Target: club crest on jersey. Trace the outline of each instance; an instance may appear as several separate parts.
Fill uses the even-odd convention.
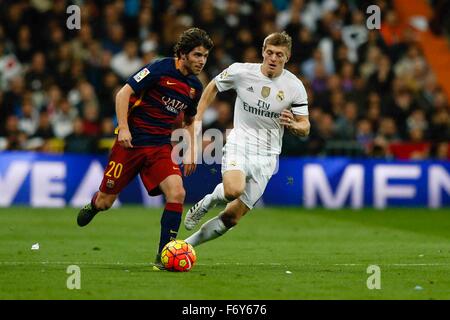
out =
[[[196,92],[195,88],[190,88],[190,90],[189,95],[192,100],[195,96]]]
[[[284,92],[280,90],[277,94],[276,97],[277,101],[281,102],[282,101],[284,100],[285,96],[284,97]]]
[[[136,82],[139,82],[149,74],[151,72],[146,68],[143,69],[133,77]]]
[[[270,94],[271,88],[266,86],[263,86],[261,90],[261,94],[263,98],[267,98]]]
[[[106,187],[110,189],[114,188],[115,183],[114,180],[108,179],[106,183]]]
[[[234,167],[238,165],[237,164],[236,161],[233,161],[229,162],[230,163],[227,165],[232,166]]]
[[[220,75],[220,79],[225,79],[228,77],[228,73],[227,70],[224,70]]]

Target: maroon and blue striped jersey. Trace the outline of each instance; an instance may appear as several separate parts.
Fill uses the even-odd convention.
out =
[[[134,92],[129,101],[128,123],[132,139],[133,146],[144,146],[170,144],[170,140],[173,127],[180,113],[190,116],[195,116],[198,102],[202,93],[203,87],[198,78],[192,74],[187,76],[183,75],[178,68],[178,60],[174,58],[164,58],[146,66],[127,80],[127,84],[131,86]]]

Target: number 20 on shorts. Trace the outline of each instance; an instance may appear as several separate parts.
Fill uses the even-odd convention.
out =
[[[110,161],[108,165],[109,166],[110,166],[109,170],[106,172],[106,176],[111,177],[111,173],[112,174],[114,178],[118,179],[120,176],[122,172],[123,166],[121,163],[117,163],[114,161]]]

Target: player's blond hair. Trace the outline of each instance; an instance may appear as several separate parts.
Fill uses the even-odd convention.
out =
[[[264,39],[263,46],[263,51],[266,49],[267,45],[282,46],[287,48],[289,56],[291,55],[292,43],[292,38],[284,31],[282,32],[276,32],[269,35]]]

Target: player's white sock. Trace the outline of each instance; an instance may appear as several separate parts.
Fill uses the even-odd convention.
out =
[[[212,240],[224,234],[229,230],[222,221],[218,215],[208,221],[202,225],[200,229],[185,240],[188,243],[194,246],[194,247],[198,245],[207,241]]]
[[[228,203],[230,201],[225,198],[224,189],[223,183],[219,183],[215,188],[213,192],[209,195],[205,196],[203,204],[203,206],[209,210],[209,209],[214,207],[218,204]]]

